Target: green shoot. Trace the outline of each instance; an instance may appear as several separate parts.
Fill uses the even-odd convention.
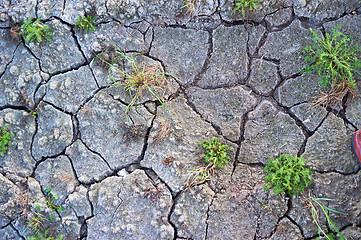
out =
[[[196,9],[195,5],[197,0],[182,0],[184,4],[181,8],[187,8],[188,12],[191,14],[195,12],[196,10]]]
[[[60,205],[59,207],[58,205],[54,203],[54,201],[59,199],[59,196],[55,194],[54,196],[51,192],[53,190],[49,187],[45,189],[46,197],[46,203],[47,207],[53,211],[63,212],[63,207]]]
[[[234,13],[239,10],[240,10],[243,16],[245,16],[245,9],[247,9],[247,8],[251,11],[252,11],[257,8],[258,8],[258,4],[256,3],[260,3],[264,0],[235,0],[235,6],[236,6],[233,10]]]
[[[8,124],[6,124],[0,128],[0,155],[3,156],[4,156],[7,151],[8,147],[13,145],[12,141],[10,139],[14,137],[14,134],[12,134],[7,130]]]
[[[201,170],[197,170],[189,171],[190,173],[194,173],[196,174],[196,178],[206,181],[208,181],[212,179],[209,177],[207,172],[203,169]]]
[[[262,201],[256,196],[256,198],[264,207],[265,208],[269,208],[269,206]]]
[[[86,15],[82,17],[80,16],[77,17],[76,24],[75,26],[84,30],[85,34],[86,33],[90,30],[92,32],[96,30],[95,26],[93,24],[97,17],[92,17],[88,15]]]
[[[336,213],[346,215],[348,214],[343,213],[327,207],[321,204],[319,201],[331,201],[331,199],[323,198],[314,198],[310,196],[309,197],[309,198],[305,200],[307,201],[308,205],[311,209],[311,212],[313,220],[317,226],[319,233],[319,237],[321,237],[321,232],[328,240],[332,240],[335,239],[333,234],[328,234],[320,227],[319,212],[320,210],[317,209],[318,206],[321,210],[321,214],[322,212],[325,216],[328,223],[330,227],[332,227],[341,238],[341,240],[345,240],[345,238],[341,233],[336,227],[332,221],[327,213],[327,211],[335,212]]]

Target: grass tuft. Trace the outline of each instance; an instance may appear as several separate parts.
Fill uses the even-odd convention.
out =
[[[328,88],[328,90],[320,95],[318,100],[315,101],[316,105],[326,106],[328,104],[341,104],[343,97],[348,93],[355,94],[354,89],[356,85],[355,80],[355,75],[359,75],[358,70],[361,70],[361,61],[357,58],[361,51],[358,46],[350,46],[351,37],[340,32],[341,25],[337,25],[330,33],[326,33],[325,36],[319,36],[314,30],[310,29],[313,36],[314,45],[308,46],[302,51],[305,56],[304,61],[309,64],[302,72],[306,74],[315,73],[319,76],[319,84],[321,88]]]
[[[254,9],[258,8],[258,4],[256,3],[260,3],[264,0],[235,0],[235,8],[233,10],[234,14],[237,11],[241,11],[242,15],[245,16],[245,12],[247,8],[248,9],[251,11],[256,10]]]
[[[116,46],[114,45],[116,48],[115,55],[112,59],[112,61],[106,61],[108,60],[101,57],[106,54],[102,53],[97,56],[101,61],[110,67],[109,71],[109,75],[113,83],[121,88],[126,92],[127,92],[131,100],[127,106],[125,113],[129,121],[129,114],[132,107],[138,104],[140,104],[143,97],[143,92],[146,91],[153,95],[154,99],[158,101],[161,105],[168,109],[165,104],[165,100],[160,96],[159,92],[165,88],[169,74],[162,71],[159,66],[153,65],[149,65],[144,63],[140,64],[136,63],[136,62],[133,56],[128,56]],[[124,60],[130,67],[131,71],[126,71],[119,68],[117,62],[119,60]],[[116,75],[119,75],[123,77],[123,79],[117,79]]]
[[[317,239],[321,239],[321,233],[326,239],[330,240],[334,240],[337,239],[346,240],[346,239],[337,228],[332,221],[328,214],[328,212],[332,212],[340,214],[347,215],[347,214],[337,211],[328,207],[324,205],[322,205],[320,201],[330,201],[333,199],[323,198],[315,198],[311,196],[308,197],[310,198],[306,199],[307,205],[307,207],[311,209],[311,212],[314,223],[317,225],[319,236]],[[341,238],[336,238],[334,234],[332,233],[327,233],[321,228],[320,219],[320,213],[325,215],[328,224],[330,228],[335,230],[336,232],[340,237]]]

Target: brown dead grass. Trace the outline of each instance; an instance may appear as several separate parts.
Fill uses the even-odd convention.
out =
[[[353,100],[356,95],[355,90],[352,88],[348,86],[337,86],[339,87],[334,87],[332,88],[328,91],[322,92],[318,95],[312,98],[311,105],[311,106],[315,107],[319,106],[323,108],[332,107],[337,107],[341,108],[344,97],[349,93],[351,93],[352,99]]]
[[[170,126],[162,120],[157,120],[160,122],[159,125],[160,127],[157,128],[156,133],[156,134],[153,138],[154,144],[156,145],[160,143],[164,138],[169,137],[169,136],[172,131]]]

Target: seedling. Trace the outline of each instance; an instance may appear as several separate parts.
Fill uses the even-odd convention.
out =
[[[62,234],[55,238],[50,236],[49,235],[49,229],[48,229],[43,232],[38,231],[35,235],[27,237],[27,240],[61,240],[63,239],[63,235]]]
[[[54,196],[51,192],[52,190],[51,188],[47,188],[45,189],[46,197],[46,203],[47,207],[53,211],[63,212],[63,207],[56,204],[53,202],[59,199],[59,197],[56,193]]]
[[[75,26],[84,30],[85,34],[86,33],[90,30],[92,32],[96,30],[95,26],[93,24],[97,17],[92,17],[88,15],[84,15],[86,16],[78,16],[76,21],[76,25]]]
[[[317,34],[314,30],[310,29],[311,32],[314,37],[313,39],[314,45],[306,47],[303,51],[305,56],[304,61],[310,65],[304,68],[303,73],[308,74],[312,72],[316,73],[319,77],[319,84],[321,88],[330,88],[315,100],[314,105],[325,106],[329,104],[333,105],[337,104],[341,104],[344,97],[349,91],[352,95],[356,95],[354,89],[356,85],[355,80],[355,75],[359,75],[358,70],[361,69],[361,62],[358,58],[361,52],[360,48],[356,45],[351,47],[350,44],[351,37],[348,36],[339,31],[342,25],[338,25],[330,33],[326,33],[324,37]]]
[[[233,12],[239,11],[239,9],[244,17],[245,15],[245,9],[247,9],[247,8],[251,11],[252,11],[257,8],[258,8],[258,4],[256,3],[260,3],[264,0],[235,0],[235,6],[236,6],[233,10]]]
[[[289,154],[281,154],[279,158],[275,159],[269,159],[268,162],[264,169],[268,174],[265,178],[266,183],[264,186],[264,190],[266,191],[272,188],[275,195],[285,192],[289,196],[294,195],[298,195],[299,192],[304,190],[307,186],[311,185],[313,181],[309,177],[313,170],[305,167],[305,163],[303,157],[294,157]]]
[[[14,137],[14,134],[11,133],[7,130],[8,124],[6,124],[0,128],[0,155],[3,156],[4,156],[7,151],[8,147],[13,145],[12,141],[10,139]]]
[[[48,37],[53,35],[52,34],[51,30],[47,25],[43,25],[39,22],[42,20],[38,18],[34,20],[32,18],[28,18],[21,27],[21,32],[18,34],[22,35],[26,35],[26,42],[32,42],[36,40],[38,42],[42,42],[43,37],[47,39],[47,40],[51,42],[51,39]]]

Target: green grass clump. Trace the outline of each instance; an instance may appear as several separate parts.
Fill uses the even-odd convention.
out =
[[[47,40],[51,42],[51,40],[48,36],[52,36],[52,32],[50,28],[46,25],[43,25],[40,23],[41,19],[39,18],[36,19],[28,18],[21,27],[21,32],[18,34],[22,35],[26,35],[26,42],[32,42],[36,40],[38,42],[42,42],[43,37],[47,39]]]
[[[273,187],[273,191],[275,195],[285,192],[289,196],[294,195],[298,195],[299,192],[304,190],[307,186],[311,185],[313,181],[309,177],[313,170],[305,167],[305,163],[303,157],[294,157],[289,154],[281,154],[279,158],[275,159],[269,159],[268,162],[264,169],[268,174],[265,178],[266,183],[264,186],[264,190],[268,190]]]
[[[126,108],[125,113],[128,119],[131,108],[135,105],[140,103],[143,96],[143,92],[147,91],[152,94],[157,101],[166,108],[165,101],[158,93],[158,90],[163,90],[167,82],[167,79],[169,75],[161,70],[160,67],[146,64],[137,64],[133,56],[128,56],[115,45],[116,50],[115,52],[115,56],[110,62],[102,57],[104,53],[99,54],[97,57],[104,63],[110,66],[110,67],[114,72],[119,73],[124,77],[124,80],[115,79],[113,75],[109,69],[109,75],[113,83],[121,88],[128,93],[131,100]],[[118,60],[125,60],[132,70],[128,71],[120,69],[117,65]]]
[[[206,149],[207,153],[205,157],[205,161],[208,163],[213,163],[214,167],[222,168],[223,164],[227,164],[230,157],[228,156],[227,151],[233,150],[232,149],[232,148],[226,145],[224,145],[218,142],[218,138],[217,137],[213,137],[211,141],[208,140],[204,141],[200,141],[198,144],[202,146],[202,147]]]
[[[8,147],[13,145],[12,141],[10,140],[13,136],[14,138],[14,134],[12,134],[7,130],[8,124],[6,124],[0,128],[0,155],[3,156],[4,156],[7,151]]]
[[[40,231],[36,232],[36,234],[32,236],[27,237],[27,240],[63,240],[63,236],[62,234],[55,238],[56,237],[49,236],[49,229],[48,229],[43,232]]]
[[[75,26],[84,30],[86,34],[89,30],[92,32],[96,30],[95,26],[93,24],[97,17],[92,17],[88,15],[86,15],[82,17],[80,16],[77,17],[76,24]]]
[[[322,89],[329,86],[333,88],[335,87],[341,89],[348,88],[355,89],[355,80],[354,75],[357,74],[357,70],[361,68],[361,63],[357,56],[361,53],[359,46],[350,46],[350,37],[339,31],[341,25],[338,25],[336,28],[332,29],[331,33],[326,33],[324,37],[317,34],[314,30],[310,29],[313,36],[314,45],[306,47],[303,51],[305,55],[304,61],[311,64],[302,71],[306,73],[316,72],[319,76],[319,84]]]
[[[235,0],[235,6],[236,6],[233,10],[233,12],[240,10],[243,16],[245,16],[245,9],[247,9],[247,8],[251,11],[252,11],[257,8],[258,8],[258,4],[256,3],[260,3],[264,0]]]

